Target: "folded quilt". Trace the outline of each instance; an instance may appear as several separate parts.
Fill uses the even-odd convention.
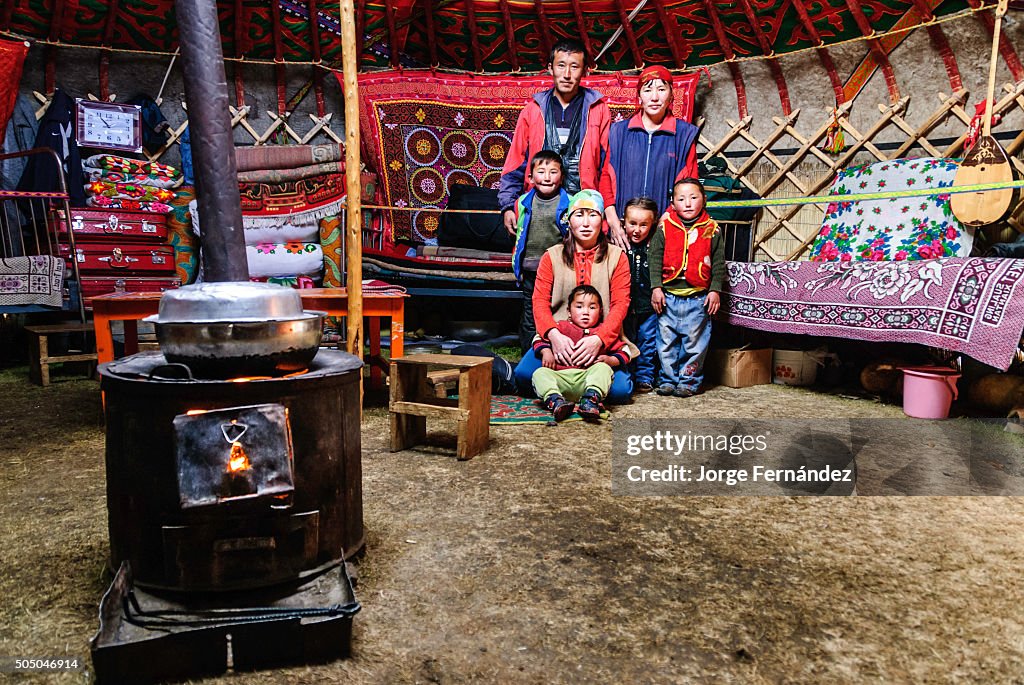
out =
[[[89,156],[83,163],[85,167],[121,172],[131,174],[140,174],[160,177],[175,178],[181,178],[181,172],[173,166],[150,161],[123,157],[115,155],[101,155]]]
[[[171,212],[173,208],[168,204],[161,202],[140,201],[125,199],[117,199],[100,196],[89,196],[86,201],[87,206],[109,209],[118,209],[141,212],[148,212],[162,214],[166,214]]]
[[[272,169],[288,169],[330,162],[337,162],[344,159],[344,151],[340,143],[315,145],[270,145],[239,147],[235,148],[237,171],[243,172]]]
[[[93,181],[85,185],[85,190],[88,195],[96,197],[102,196],[108,198],[152,202],[168,203],[175,198],[175,191],[134,182],[129,183],[98,181]]]
[[[0,259],[0,305],[37,305],[57,307],[62,306],[62,282],[65,268],[64,261],[57,257],[43,255],[41,256],[15,257]]]
[[[326,174],[339,174],[344,173],[344,163],[340,161],[301,166],[290,169],[264,169],[238,172],[238,182],[249,183],[265,183],[272,184],[296,181]]]
[[[92,182],[99,181],[111,183],[136,183],[159,188],[171,189],[180,186],[184,179],[180,176],[175,177],[159,174],[128,173],[120,171],[113,171],[100,168],[85,167],[84,171],[87,181]]]
[[[265,243],[245,246],[250,278],[287,277],[298,275],[319,277],[323,267],[323,252],[319,243],[307,243],[295,241],[284,243]]]

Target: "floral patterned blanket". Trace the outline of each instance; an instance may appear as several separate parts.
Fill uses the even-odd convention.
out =
[[[771,332],[840,337],[881,342],[915,343],[962,353],[1004,371],[1010,365],[1024,329],[1024,259],[946,258],[914,261],[727,263],[728,278],[721,315],[728,323]]]
[[[810,250],[810,261],[896,261],[969,256],[973,243],[973,229],[962,225],[952,213],[948,193],[929,197],[899,197],[851,202],[842,200],[842,196],[852,194],[885,193],[909,189],[950,187],[953,183],[958,166],[957,160],[938,158],[916,158],[873,163],[850,167],[839,173],[829,192],[837,199],[829,204],[819,233]]]

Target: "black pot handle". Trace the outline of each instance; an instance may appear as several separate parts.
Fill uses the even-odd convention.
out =
[[[151,380],[161,379],[168,380],[195,381],[190,367],[182,363],[166,363],[155,367],[149,372],[148,377]],[[170,375],[164,375],[157,372],[162,370],[176,372]]]

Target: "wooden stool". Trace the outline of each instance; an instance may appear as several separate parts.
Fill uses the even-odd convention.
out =
[[[391,451],[399,451],[424,442],[426,435],[426,417],[446,417],[458,420],[457,456],[461,460],[469,459],[485,450],[489,439],[489,422],[491,387],[491,358],[447,355],[443,354],[421,354],[392,359],[390,378]],[[427,376],[428,366],[458,370],[458,399],[437,398]]]
[[[31,335],[29,350],[29,375],[32,382],[45,387],[49,385],[49,364],[61,362],[88,361],[97,362],[97,355],[95,351],[55,356],[49,355],[48,346],[48,336],[57,333],[79,333],[94,334],[94,329],[92,323],[67,322],[59,324],[34,326],[26,326],[25,330]]]

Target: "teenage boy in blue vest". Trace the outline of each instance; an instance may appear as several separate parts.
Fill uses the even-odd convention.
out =
[[[659,354],[662,368],[657,394],[689,397],[698,393],[703,379],[703,366],[711,336],[711,319],[720,307],[720,293],[725,270],[724,245],[718,226],[704,209],[706,199],[702,185],[697,178],[684,178],[673,185],[671,206],[662,218],[649,246],[649,260],[653,307],[658,313]]]
[[[519,330],[521,352],[525,355],[530,350],[536,332],[532,306],[532,299],[539,261],[547,249],[561,242],[568,231],[568,227],[564,219],[569,202],[569,196],[562,186],[564,174],[563,160],[556,152],[541,149],[530,161],[530,177],[531,189],[518,198],[513,208],[515,213],[514,234],[516,239],[513,254],[513,270],[523,294],[523,307]]]

